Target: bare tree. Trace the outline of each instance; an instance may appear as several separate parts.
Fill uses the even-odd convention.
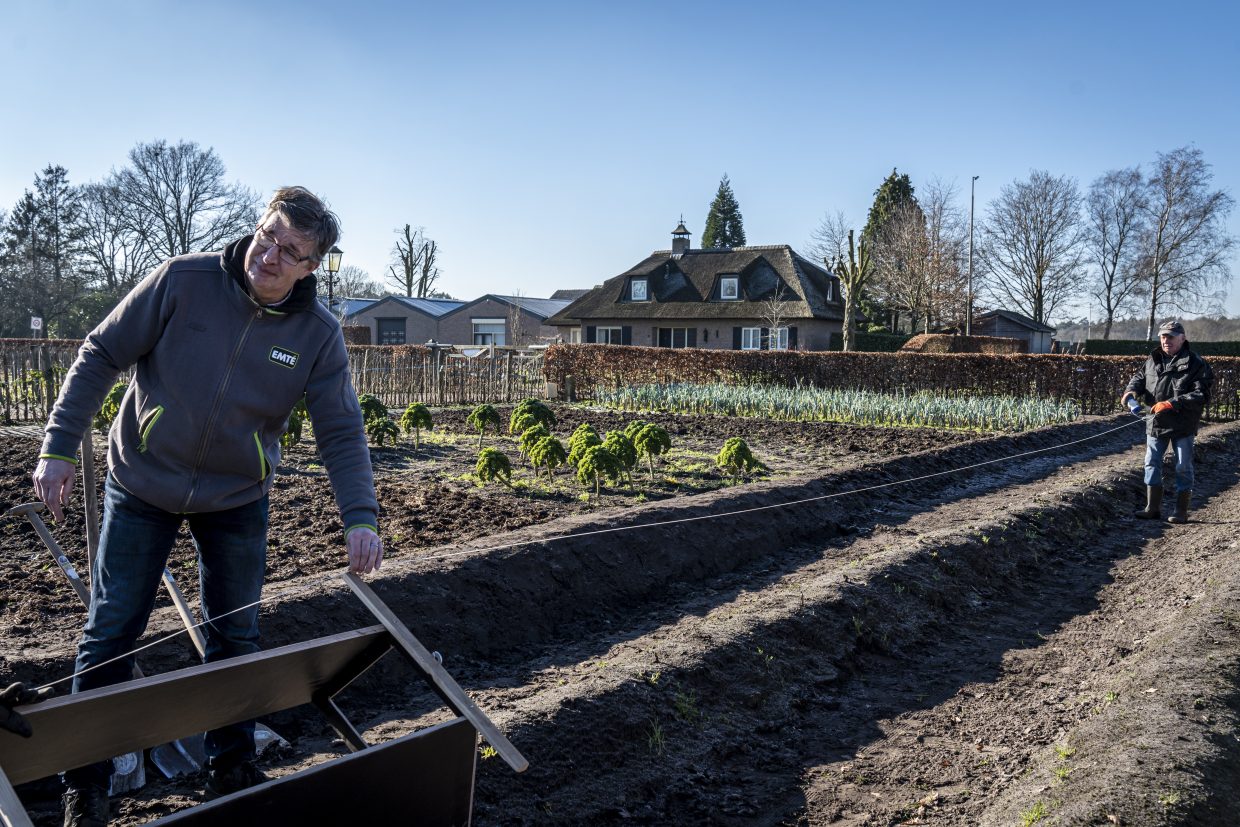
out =
[[[835,260],[835,271],[839,279],[844,295],[844,316],[842,326],[843,350],[848,352],[854,350],[856,312],[859,304],[860,297],[865,289],[873,271],[869,249],[863,239],[859,245],[854,245],[854,232],[850,229],[847,234],[847,262],[842,256]]]
[[[252,231],[258,221],[260,202],[257,194],[239,184],[226,184],[224,164],[212,148],[203,149],[193,142],[182,141],[174,145],[159,140],[151,143],[139,143],[129,153],[129,165],[117,174],[116,181],[129,228],[140,235],[146,247],[159,259],[190,253],[219,249],[229,242]]]
[[[883,224],[873,245],[874,276],[870,294],[897,314],[895,324],[899,324],[899,314],[907,313],[915,330],[919,318],[929,321],[931,296],[928,270],[929,252],[925,216],[917,202],[910,201],[898,205]]]
[[[849,237],[851,225],[843,213],[838,210],[835,214],[826,214],[812,233],[806,249],[812,259],[827,261],[829,271],[834,272],[835,262],[844,258],[847,254]]]
[[[371,280],[369,272],[362,268],[355,265],[344,265],[335,276],[335,292],[341,297],[364,298],[380,298],[386,294],[383,285],[378,282]]]
[[[82,251],[86,268],[96,287],[117,297],[130,288],[158,263],[158,258],[146,241],[151,233],[139,231],[130,224],[134,220],[149,220],[149,216],[128,214],[121,199],[119,186],[115,176],[111,176],[103,182],[85,185],[82,189],[82,199],[85,233],[82,242]]]
[[[1087,230],[1086,239],[1088,255],[1094,266],[1090,287],[1091,296],[1098,301],[1102,311],[1103,339],[1109,339],[1115,318],[1133,307],[1134,299],[1142,288],[1139,261],[1139,246],[1144,235],[1147,210],[1145,184],[1139,168],[1134,167],[1106,172],[1092,183],[1086,199]]]
[[[409,297],[427,298],[439,295],[433,288],[440,274],[437,264],[438,246],[436,242],[426,237],[423,227],[413,228],[408,223],[396,231],[399,236],[392,249],[392,264],[389,268],[390,278]]]
[[[1182,147],[1165,154],[1160,153],[1147,185],[1145,213],[1147,222],[1140,254],[1140,262],[1149,304],[1146,338],[1153,341],[1160,311],[1197,312],[1193,305],[1210,291],[1230,280],[1228,257],[1237,240],[1227,233],[1225,221],[1235,203],[1223,190],[1210,190],[1212,175],[1199,148]]]
[[[927,319],[927,333],[932,323],[942,324],[946,320],[964,322],[968,290],[968,277],[964,264],[968,233],[966,213],[957,201],[955,185],[934,178],[922,187],[920,204],[924,215],[927,240],[927,261],[926,268],[929,291],[929,305]]]
[[[788,327],[789,315],[791,311],[792,302],[789,297],[791,293],[781,281],[770,295],[761,302],[761,318],[769,331],[769,342],[768,349],[779,349],[779,330]]]
[[[983,285],[994,303],[1020,312],[1037,322],[1045,324],[1058,309],[1080,292],[1082,264],[1084,254],[1080,196],[1074,179],[1034,170],[1027,181],[1017,181],[1003,187],[999,198],[990,205],[987,219],[982,226],[980,250],[984,276]]]
[[[507,344],[516,347],[521,346],[526,335],[524,318],[522,310],[522,294],[520,290],[515,290],[512,295],[513,301],[509,308],[508,314],[508,332],[509,336]]]

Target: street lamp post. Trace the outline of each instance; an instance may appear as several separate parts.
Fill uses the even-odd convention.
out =
[[[967,299],[965,333],[971,336],[971,328],[973,305],[973,267],[974,245],[973,238],[975,191],[975,184],[980,176],[974,174],[971,181],[971,189],[969,235],[968,276]]]
[[[328,306],[329,312],[334,313],[334,280],[340,268],[340,263],[343,251],[334,245],[328,252],[326,259],[325,268],[328,275]]]

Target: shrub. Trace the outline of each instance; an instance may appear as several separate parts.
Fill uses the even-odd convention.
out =
[[[118,381],[110,389],[103,402],[100,411],[94,416],[94,426],[100,430],[108,430],[119,412],[120,405],[129,385],[124,381]]]
[[[733,437],[726,440],[716,459],[716,463],[719,468],[729,472],[734,479],[742,473],[763,468],[762,464],[755,458],[746,442],[742,438]]]
[[[900,349],[901,352],[930,353],[974,353],[1007,354],[1026,353],[1028,349],[1028,342],[1022,339],[982,336],[968,336],[949,334],[918,334],[909,339]]]
[[[641,420],[633,420],[624,428],[624,434],[631,440],[633,440],[636,434],[649,423]]]
[[[654,480],[654,458],[670,450],[671,444],[670,437],[665,429],[655,424],[649,424],[637,432],[633,438],[633,442],[638,456],[647,456],[650,473],[650,480]]]
[[[363,393],[358,396],[358,402],[362,412],[363,420],[368,421],[373,419],[388,418],[389,412],[385,404],[374,395],[367,393]]]
[[[570,437],[568,461],[571,465],[577,466],[586,450],[592,446],[601,445],[602,441],[597,432],[591,424],[582,422]]]
[[[546,468],[548,472],[548,480],[552,479],[553,469],[568,463],[567,454],[561,441],[553,436],[545,436],[532,446],[529,451],[529,457],[535,468],[541,466]]]
[[[473,427],[479,431],[479,447],[481,450],[484,434],[488,425],[492,426],[498,431],[502,421],[494,407],[488,404],[482,404],[474,408],[467,418],[467,422]]]
[[[365,420],[365,428],[367,436],[376,446],[382,447],[386,438],[395,443],[399,437],[399,429],[393,420],[385,416],[381,418],[373,418]]]
[[[626,476],[631,480],[632,469],[637,461],[637,453],[631,438],[621,431],[612,431],[607,433],[602,443],[604,448],[614,455],[619,462]]]
[[[530,398],[522,401],[513,410],[510,416],[509,427],[509,434],[523,433],[535,424],[542,424],[549,432],[556,426],[556,417],[549,407],[537,399]]]
[[[425,428],[429,430],[433,429],[433,422],[429,409],[422,403],[414,402],[407,407],[402,414],[400,420],[401,427],[406,434],[413,432],[415,437],[415,451],[420,447],[420,429]]]
[[[521,433],[518,442],[519,451],[524,456],[529,456],[529,452],[533,445],[543,438],[551,435],[548,430],[543,424],[534,424]]]
[[[309,418],[304,395],[294,406],[290,412],[286,424],[285,431],[281,436],[280,441],[283,449],[287,450],[301,441],[305,421]]]
[[[476,466],[475,472],[480,481],[484,483],[492,481],[500,482],[506,485],[510,485],[511,465],[507,456],[497,448],[490,447],[481,449]]]
[[[593,482],[596,500],[600,493],[600,479],[605,477],[613,481],[617,480],[622,472],[620,461],[613,454],[600,444],[594,444],[584,450],[577,465],[577,478],[584,485],[588,485]]]

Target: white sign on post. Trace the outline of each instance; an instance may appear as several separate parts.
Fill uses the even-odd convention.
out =
[[[32,316],[30,322],[31,330],[37,335],[40,330],[41,332],[43,325],[43,321],[42,317]]]

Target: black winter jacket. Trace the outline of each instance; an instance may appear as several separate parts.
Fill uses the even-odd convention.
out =
[[[1196,435],[1203,410],[1208,404],[1213,380],[1213,372],[1209,365],[1191,349],[1187,340],[1180,351],[1173,357],[1168,357],[1159,347],[1153,351],[1142,369],[1133,375],[1125,391],[1135,393],[1138,399],[1149,406],[1162,401],[1171,401],[1173,409],[1148,418],[1147,432],[1151,437],[1174,438]]]

